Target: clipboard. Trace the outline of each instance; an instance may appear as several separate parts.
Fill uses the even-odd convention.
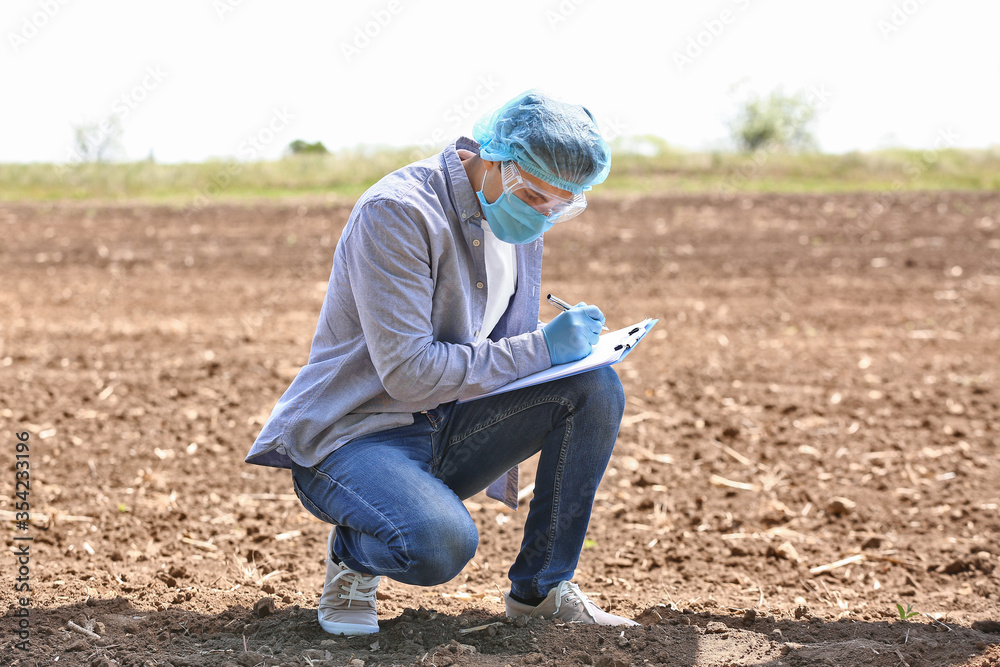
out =
[[[573,362],[557,365],[511,382],[492,391],[460,398],[458,404],[548,382],[599,368],[616,364],[623,360],[639,343],[659,320],[648,318],[634,324],[605,334],[601,336],[589,355]]]

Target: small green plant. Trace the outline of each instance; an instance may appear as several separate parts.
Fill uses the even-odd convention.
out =
[[[901,604],[897,603],[896,606],[897,610],[900,620],[904,621],[914,616],[918,616],[919,612],[913,611],[911,603],[907,605],[905,609]]]

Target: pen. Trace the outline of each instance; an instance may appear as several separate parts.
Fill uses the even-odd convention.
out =
[[[547,294],[547,301],[556,307],[564,311],[571,310],[572,306],[566,302],[551,294]],[[609,331],[609,329],[606,325],[602,325],[602,330]]]

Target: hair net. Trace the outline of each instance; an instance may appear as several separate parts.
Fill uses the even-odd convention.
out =
[[[498,161],[512,160],[524,171],[556,187],[577,194],[603,182],[610,171],[611,155],[610,148],[601,136],[594,118],[585,107],[556,101],[535,90],[530,90],[508,102],[492,114],[485,115],[475,124],[473,136],[481,146],[480,154],[483,159]]]

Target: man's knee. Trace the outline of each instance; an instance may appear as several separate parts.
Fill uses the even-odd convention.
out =
[[[465,566],[474,556],[478,547],[478,531],[471,517],[460,519],[453,516],[447,516],[425,521],[420,529],[407,540],[406,549],[407,571],[392,577],[411,585],[431,586],[446,582],[458,575]]]
[[[625,395],[621,381],[617,373],[610,367],[603,367],[572,377],[577,379],[577,390],[582,401],[580,405],[586,405],[591,409],[600,410],[605,414],[601,415],[609,421],[620,422],[625,410]]]

